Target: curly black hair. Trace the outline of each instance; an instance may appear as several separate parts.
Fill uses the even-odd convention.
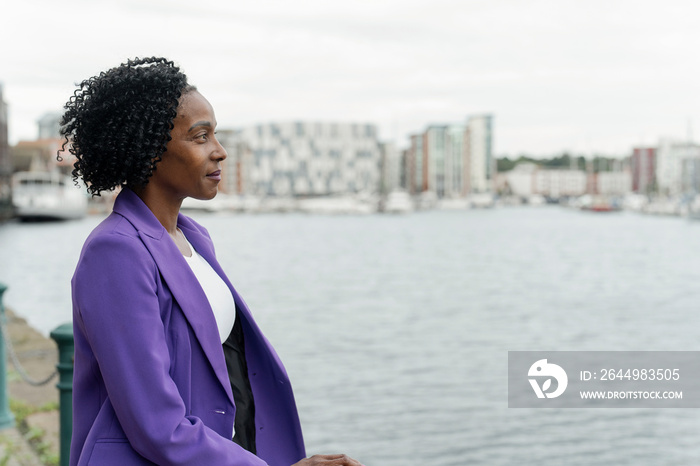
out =
[[[141,188],[147,184],[169,141],[180,97],[196,88],[188,84],[186,75],[172,62],[164,58],[152,57],[148,58],[136,58],[82,82],[65,106],[66,110],[61,121],[61,134],[65,139],[62,150],[67,146],[76,159],[72,173],[74,182],[81,178],[93,196],[99,196],[101,191],[110,190],[120,187]]]

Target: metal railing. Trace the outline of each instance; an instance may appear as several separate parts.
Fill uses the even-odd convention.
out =
[[[5,310],[2,297],[8,287],[0,282],[0,429],[14,427],[15,423],[14,416],[9,408],[9,399],[7,385],[6,351],[9,352],[13,364],[24,381],[34,386],[43,385],[49,382],[58,374],[60,379],[56,386],[59,390],[60,450],[60,466],[68,466],[72,431],[72,392],[74,345],[72,324],[64,324],[51,331],[50,336],[56,343],[58,347],[58,359],[57,370],[45,379],[38,381],[33,380],[22,367],[16,355],[7,331]]]
[[[73,328],[72,324],[64,324],[54,329],[50,334],[51,338],[55,341],[58,347],[59,355],[57,367],[59,375],[59,381],[56,386],[59,391],[60,431],[60,466],[68,466],[69,462],[70,448],[72,432],[72,400],[74,353],[74,345]]]
[[[2,334],[0,336],[3,340],[0,345],[0,429],[12,427],[15,425],[14,416],[9,408],[9,398],[7,390],[6,348]],[[0,323],[4,328],[6,321],[5,309],[2,298],[4,293],[7,289],[6,285],[0,283]]]

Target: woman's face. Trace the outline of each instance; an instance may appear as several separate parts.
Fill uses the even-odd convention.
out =
[[[171,141],[167,144],[166,151],[162,156],[162,160],[158,163],[145,189],[156,190],[161,194],[174,199],[183,199],[187,197],[206,200],[215,197],[221,177],[221,163],[227,156],[225,149],[220,145],[215,136],[216,120],[212,106],[198,91],[192,91],[184,94],[181,98],[171,135]]]

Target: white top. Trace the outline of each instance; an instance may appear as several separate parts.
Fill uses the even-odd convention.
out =
[[[187,241],[192,253],[191,257],[183,256],[199,282],[206,296],[213,311],[218,328],[221,342],[223,344],[229,336],[232,330],[234,324],[236,313],[235,303],[231,291],[223,280],[203,257],[197,253],[193,246]]]

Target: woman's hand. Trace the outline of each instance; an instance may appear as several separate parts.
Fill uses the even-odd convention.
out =
[[[291,466],[363,466],[361,463],[345,455],[315,455],[309,458],[305,458]]]

